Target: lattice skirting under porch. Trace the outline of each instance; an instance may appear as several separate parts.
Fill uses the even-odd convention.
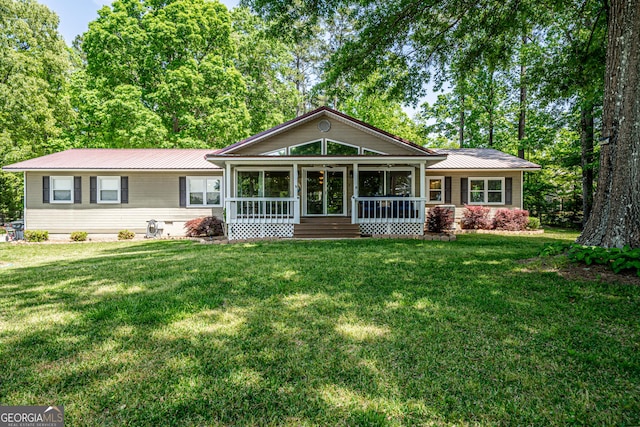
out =
[[[360,230],[361,234],[366,235],[423,235],[424,231],[424,227],[423,224],[409,223],[368,223],[364,224],[360,224]]]
[[[228,235],[229,240],[275,237],[293,237],[294,229],[294,224],[229,224]]]

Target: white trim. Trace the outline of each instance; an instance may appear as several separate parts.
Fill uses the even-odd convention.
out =
[[[505,177],[490,177],[484,176],[486,177],[468,177],[468,205],[505,205]],[[488,181],[501,181],[501,202],[489,202],[488,199],[489,190],[488,187]],[[471,182],[472,180],[480,181],[484,181],[483,198],[483,202],[472,202],[471,194],[472,192],[471,187]],[[496,191],[492,191],[493,193],[498,192]]]
[[[121,203],[121,176],[111,175],[113,176],[97,176],[96,182],[97,180],[96,189],[97,187],[96,202],[99,204],[117,204]],[[111,179],[111,180],[115,179],[117,183],[117,200],[101,200],[101,188],[103,179]]]
[[[524,199],[523,191],[524,183],[524,172],[521,171],[520,176],[520,209],[523,209]],[[513,190],[513,180],[512,182],[512,192]]]
[[[361,147],[361,154],[364,155],[368,155],[363,152],[366,151],[377,154],[382,155],[387,155],[387,153],[381,152],[377,150],[375,150],[365,147]]]
[[[26,172],[27,171],[23,172],[23,216],[22,214],[23,220],[23,230],[27,230],[27,219],[26,221],[27,215],[27,176]]]
[[[426,194],[425,198],[427,204],[445,204],[445,194],[446,190],[445,187],[446,185],[444,176],[426,176],[426,182],[425,180],[426,190]],[[441,180],[441,190],[440,188],[441,195],[441,200],[437,201],[431,200],[430,195],[431,192],[430,183],[431,180]],[[438,190],[433,190],[436,191]]]
[[[223,177],[219,176],[186,176],[186,208],[191,208],[222,207],[224,204],[224,190]],[[203,199],[203,204],[193,204],[190,202],[191,186],[191,179],[197,179],[204,180],[204,185],[202,193]],[[206,199],[207,191],[207,180],[211,180],[219,180],[220,188],[218,192],[220,193],[220,200],[218,204],[208,204]]]
[[[432,172],[436,173],[445,172],[463,172],[461,173],[470,172],[535,172],[540,170],[542,168],[507,168],[503,169],[499,168],[485,168],[481,169],[473,168],[445,169],[441,169],[434,167],[427,166],[427,172]]]
[[[347,216],[348,211],[347,206],[347,167],[335,167],[331,168],[323,167],[302,167],[302,215],[305,216],[319,217],[326,216],[335,216],[342,217]],[[323,205],[321,214],[309,214],[307,211],[307,171],[323,171],[326,177],[328,172],[332,172],[341,171],[343,176],[343,212],[336,214],[329,214],[327,207],[327,179],[323,180]]]
[[[49,203],[54,204],[73,204],[75,196],[74,191],[74,176],[54,175],[49,175],[49,193],[50,191]],[[71,184],[70,196],[70,200],[55,200],[54,195],[54,181],[57,179],[66,179],[70,180]]]

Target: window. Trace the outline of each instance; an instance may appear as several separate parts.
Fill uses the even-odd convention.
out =
[[[382,155],[386,153],[379,152],[377,151],[364,148],[362,148],[362,154],[365,155]]]
[[[314,142],[310,142],[295,146],[290,147],[289,151],[290,155],[322,155],[322,141],[316,141]]]
[[[504,178],[469,178],[469,198],[470,204],[504,204]]]
[[[290,170],[273,170],[269,171],[238,171],[237,176],[237,196],[247,198],[263,197],[282,198],[290,197],[291,177]]]
[[[361,170],[359,173],[359,195],[363,197],[388,196],[411,196],[413,192],[412,189],[412,170]]]
[[[264,155],[271,156],[286,156],[287,152],[287,150],[286,148],[282,148],[277,150],[265,153],[264,154]]]
[[[328,140],[326,142],[326,155],[343,155],[345,156],[358,155],[359,151],[359,147]]]
[[[73,203],[74,196],[73,192],[74,184],[74,178],[71,176],[51,176],[50,178],[51,182],[50,187],[51,194],[50,195],[50,199],[52,203]]]
[[[444,203],[444,196],[445,182],[444,177],[427,177],[427,203]]]
[[[187,189],[188,201],[187,206],[221,206],[221,177],[187,177]]]
[[[98,193],[98,203],[120,203],[120,189],[121,177],[117,176],[112,177],[97,177]]]

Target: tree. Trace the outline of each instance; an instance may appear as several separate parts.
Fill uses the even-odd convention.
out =
[[[231,18],[225,6],[216,1],[196,0],[172,0],[160,2],[152,0],[116,0],[112,5],[103,7],[83,37],[82,49],[86,57],[86,91],[101,104],[107,102],[106,106],[94,105],[85,117],[86,127],[105,140],[86,140],[84,144],[114,146],[222,147],[249,135],[249,115],[245,102],[246,84],[233,62],[236,52],[232,39]],[[134,126],[125,125],[132,119]]]
[[[633,0],[613,0],[607,3],[607,45],[603,113],[603,142],[600,153],[600,170],[593,211],[578,241],[582,244],[609,247],[640,247],[640,36],[640,2]]]
[[[237,7],[232,12],[233,28],[232,37],[238,49],[238,55],[234,62],[237,68],[242,74],[246,85],[245,100],[251,118],[250,132],[254,134],[274,126],[294,117],[296,108],[301,102],[301,96],[296,90],[294,82],[295,75],[290,66],[293,61],[292,46],[270,35],[268,25],[262,20],[245,7]]]
[[[64,132],[74,120],[74,113],[71,107],[68,90],[71,65],[70,54],[57,30],[58,17],[47,8],[31,0],[0,0],[0,166],[67,148],[68,144],[63,137]],[[0,219],[18,217],[22,210],[22,179],[14,174],[0,173]]]

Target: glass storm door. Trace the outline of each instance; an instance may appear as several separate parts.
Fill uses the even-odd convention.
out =
[[[304,169],[304,210],[303,215],[308,216],[314,216],[345,215],[345,201],[346,191],[345,168],[323,168],[319,169]]]

